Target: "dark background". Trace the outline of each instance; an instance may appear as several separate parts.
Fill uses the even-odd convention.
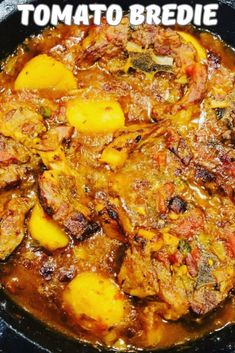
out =
[[[50,330],[24,312],[8,299],[4,293],[0,289],[0,353],[98,353],[94,348],[70,340]],[[30,2],[25,0],[5,0],[0,2],[0,58],[3,58],[14,50],[19,43],[32,33],[38,33],[41,29],[31,23],[29,27],[25,27],[20,24],[20,14],[15,11],[16,5],[20,3]],[[169,349],[164,353],[235,353],[235,326],[230,326],[193,343],[189,343],[180,348],[175,348]],[[218,0],[220,7],[217,26],[209,29],[220,35],[226,42],[235,47],[235,0]],[[158,0],[135,0],[131,1],[125,0],[102,1],[72,0],[63,0],[59,1],[55,0],[35,0],[31,2],[51,4],[55,3],[62,4],[71,3],[75,5],[82,3],[100,2],[108,5],[111,3],[119,3],[126,10],[130,4],[139,3],[146,5],[154,2],[160,5],[168,3],[187,3],[191,4],[198,3],[204,4],[209,3],[216,2],[216,0],[207,1],[179,0],[170,0],[166,1]]]

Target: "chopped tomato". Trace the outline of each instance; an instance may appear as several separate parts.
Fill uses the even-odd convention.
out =
[[[180,251],[177,250],[173,255],[172,253],[169,257],[169,260],[171,264],[174,264],[178,266],[182,264],[183,260],[183,256],[180,252]]]
[[[195,64],[192,64],[186,67],[186,74],[189,76],[193,76],[195,69]]]
[[[235,234],[233,233],[229,233],[227,239],[227,243],[229,252],[231,256],[231,257],[235,257]]]
[[[203,228],[204,222],[205,221],[203,211],[198,208],[193,209],[195,210],[188,211],[190,212],[184,214],[184,216],[176,221],[174,227],[173,226],[174,231],[178,236],[187,238],[189,239],[193,237],[199,229]]]
[[[167,212],[167,200],[173,195],[174,189],[174,184],[170,182],[166,183],[158,190],[158,191],[156,195],[156,207],[157,211],[161,214],[163,214]]]

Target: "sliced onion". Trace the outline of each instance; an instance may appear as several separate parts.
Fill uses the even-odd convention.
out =
[[[152,55],[152,58],[155,63],[159,65],[170,66],[174,65],[173,64],[173,60],[174,61],[172,57],[168,56],[160,56]]]
[[[132,52],[143,52],[143,49],[137,44],[133,42],[129,41],[126,46],[127,51]]]

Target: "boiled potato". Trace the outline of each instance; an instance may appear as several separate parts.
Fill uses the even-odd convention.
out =
[[[104,163],[106,163],[113,169],[123,166],[128,156],[128,154],[126,150],[124,149],[120,150],[120,151],[114,148],[110,147],[106,148],[105,148],[101,156],[100,161]]]
[[[100,329],[106,330],[110,327],[116,326],[122,322],[124,315],[124,300],[119,288],[114,281],[103,276],[103,275],[93,272],[83,272],[76,276],[67,286],[63,294],[63,301],[65,310],[74,316],[74,318],[78,321],[80,325],[87,329],[93,330]]]
[[[60,91],[72,90],[77,88],[77,86],[75,78],[70,70],[68,70],[64,64],[45,54],[42,54],[35,57],[29,61],[21,71],[18,76],[15,82],[14,86],[15,90],[19,90],[26,89],[30,90],[35,89],[52,89]]]
[[[151,231],[149,230],[143,229],[139,229],[138,234],[141,238],[142,237],[147,240],[150,240],[156,237],[157,236],[156,232]]]
[[[39,203],[37,203],[33,209],[29,222],[29,230],[32,238],[37,241],[40,245],[50,251],[53,251],[57,249],[66,247],[69,243],[69,239],[60,227],[51,219],[46,215]]]
[[[190,34],[185,32],[179,31],[178,30],[178,34],[187,42],[191,43],[193,45],[197,52],[199,60],[202,61],[206,60],[207,58],[206,50],[204,49],[196,38]]]
[[[69,123],[73,126],[79,131],[83,133],[109,133],[113,132],[118,129],[122,129],[124,127],[125,121],[123,112],[118,102],[111,100],[105,100],[83,99],[77,98],[68,102],[66,114]]]

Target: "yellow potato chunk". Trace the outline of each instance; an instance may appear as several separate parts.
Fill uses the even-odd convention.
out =
[[[207,58],[207,56],[206,51],[195,37],[188,33],[180,31],[178,31],[178,34],[187,42],[191,43],[193,45],[197,52],[199,60],[202,61],[206,60]]]
[[[92,133],[110,133],[123,128],[125,123],[124,115],[120,105],[118,102],[110,100],[105,100],[83,99],[77,98],[70,101],[67,106],[66,116],[70,124],[76,128],[80,132],[89,134]]]
[[[53,251],[57,249],[66,247],[69,243],[69,239],[59,226],[51,219],[46,215],[41,206],[37,203],[34,208],[32,212],[31,217],[29,221],[29,230],[32,238],[37,241],[40,245],[50,251]]]
[[[120,151],[114,148],[110,147],[106,148],[105,148],[100,159],[101,162],[106,163],[113,169],[123,166],[128,156],[128,154],[126,150],[124,149],[120,150]]]
[[[123,297],[116,283],[110,279],[106,278],[100,274],[93,272],[83,272],[76,276],[68,285],[65,289],[63,296],[64,307],[66,311],[73,315],[80,325],[87,329],[93,330],[100,329],[106,330],[110,327],[120,324],[124,316],[124,302]]]
[[[146,240],[150,240],[156,237],[158,235],[154,232],[149,230],[143,229],[139,229],[138,234],[141,237],[145,238]]]
[[[42,54],[35,57],[28,62],[21,71],[18,76],[15,82],[14,86],[15,90],[21,90],[26,89],[30,90],[37,89],[53,89],[59,91],[63,91],[76,89],[77,87],[75,78],[70,70],[68,70],[64,64],[45,54]]]

